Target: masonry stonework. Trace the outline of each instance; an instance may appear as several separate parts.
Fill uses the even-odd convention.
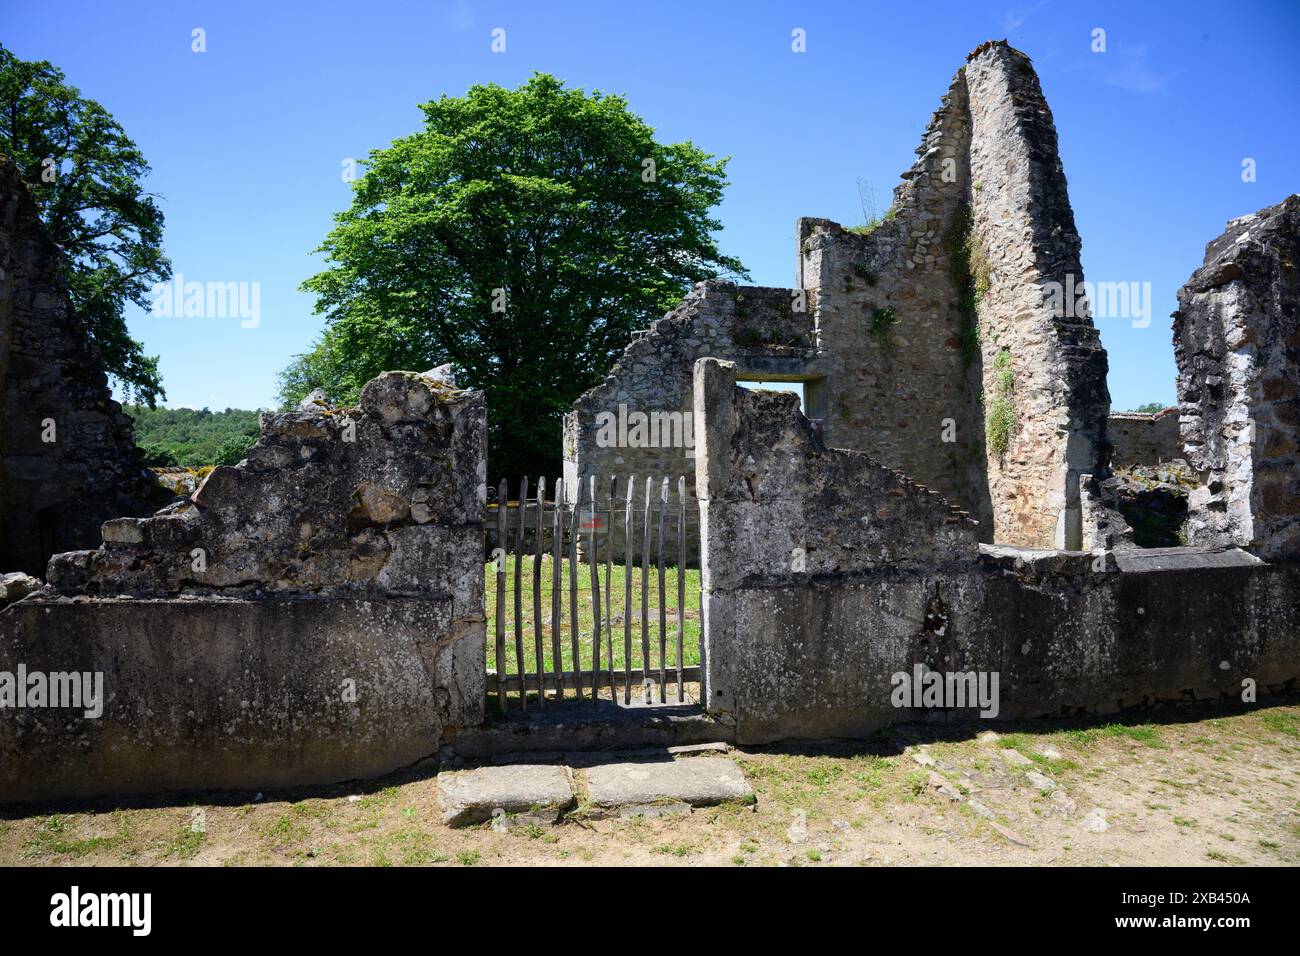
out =
[[[787,398],[736,389],[734,369],[707,358],[696,365],[696,398],[702,411],[698,480],[703,517],[702,598],[706,633],[702,700],[738,743],[866,735],[886,725],[914,721],[972,720],[977,708],[946,703],[931,708],[895,698],[898,677],[923,670],[998,678],[998,695],[988,719],[1117,712],[1167,702],[1226,698],[1238,701],[1244,679],[1278,692],[1300,678],[1300,566],[1265,564],[1243,551],[1144,555],[1097,554],[976,544],[973,526],[947,502],[861,453],[827,448]]]
[[[1292,195],[1280,204],[1230,222],[1226,231],[1207,246],[1204,263],[1179,292],[1179,309],[1174,315],[1174,340],[1183,441],[1189,463],[1201,474],[1203,486],[1190,495],[1188,538],[1198,544],[1234,544],[1251,548],[1265,558],[1295,560],[1300,553],[1300,333],[1300,195]]]
[[[0,722],[0,801],[178,789],[323,783],[380,773],[435,755],[461,729],[483,721],[485,685],[485,630],[482,515],[485,504],[485,408],[482,393],[460,391],[424,375],[388,371],[364,386],[356,408],[338,408],[310,399],[296,410],[262,415],[260,437],[237,466],[216,468],[193,495],[145,519],[119,518],[104,523],[100,548],[56,555],[50,561],[47,588],[0,611],[0,670],[99,671],[106,682],[103,715],[90,721],[42,710],[8,711]]]
[[[51,554],[92,545],[98,540],[100,523],[115,516],[147,513],[158,505],[159,494],[134,443],[131,420],[112,399],[102,361],[72,310],[60,271],[62,254],[48,237],[31,196],[10,159],[0,155],[0,571],[23,571],[40,577]]]
[[[1155,465],[1183,457],[1180,436],[1180,416],[1177,408],[1168,408],[1153,414],[1134,412],[1112,412],[1108,418],[1108,436],[1112,445],[1111,466],[1116,469],[1139,465]]]
[[[568,475],[677,474],[683,462],[639,449],[598,449],[593,441],[595,416],[623,404],[640,409],[689,410],[688,364],[706,355],[736,362],[741,379],[805,381],[806,412],[820,423],[826,443],[864,452],[944,495],[979,521],[981,539],[1028,545],[1082,547],[1086,540],[1081,483],[1106,475],[1106,358],[1086,306],[1065,309],[1050,296],[1051,287],[1082,287],[1079,248],[1051,119],[1029,59],[1001,42],[981,46],[954,78],[884,219],[857,231],[813,217],[798,221],[798,287],[786,290],[728,287],[747,300],[770,304],[773,314],[797,300],[812,320],[785,344],[769,337],[761,356],[735,337],[715,333],[721,313],[701,306],[722,287],[710,283],[632,345],[604,383],[578,400],[565,435]],[[773,346],[795,350],[781,356],[768,354]]]

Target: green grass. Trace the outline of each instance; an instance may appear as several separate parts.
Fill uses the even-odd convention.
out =
[[[1259,720],[1272,730],[1293,737],[1300,737],[1300,715],[1282,710],[1270,710],[1259,715]]]
[[[1061,735],[1072,744],[1086,748],[1104,738],[1120,738],[1132,740],[1157,749],[1162,749],[1166,746],[1157,728],[1149,724],[1137,725],[1108,724],[1099,727],[1066,731]]]
[[[187,859],[193,858],[201,848],[205,840],[205,833],[194,829],[189,823],[179,828],[176,836],[168,842],[164,851],[166,856]]]
[[[609,615],[613,616],[612,638],[615,670],[625,667],[625,566],[611,564],[610,607],[608,613],[604,604],[606,570],[603,562],[598,569],[601,588],[601,669],[608,667]],[[686,615],[683,624],[683,667],[700,664],[700,570],[687,568],[684,574]],[[590,564],[580,561],[577,569],[579,644],[580,669],[591,669],[593,658],[594,609]],[[534,673],[537,665],[534,619],[534,556],[528,555],[521,560],[521,620],[526,673]],[[554,561],[546,554],[540,562],[540,584],[544,667],[549,673],[554,667],[551,600],[554,583]],[[511,554],[505,560],[505,673],[513,675],[519,670],[515,644],[514,589],[516,560]],[[569,561],[561,559],[561,595],[560,664],[565,671],[573,670]],[[677,570],[667,566],[664,576],[668,668],[675,668],[677,632]],[[496,670],[497,575],[494,562],[485,564],[487,619],[487,668]],[[631,665],[638,668],[642,663],[641,644],[642,568],[632,567]],[[659,667],[659,573],[655,567],[648,569],[649,630],[652,668]]]
[[[24,859],[48,857],[70,857],[77,858],[100,851],[112,850],[123,838],[122,830],[112,836],[77,837],[71,832],[72,826],[66,817],[60,814],[53,814],[45,819],[36,829],[35,837],[24,845],[21,855]]]

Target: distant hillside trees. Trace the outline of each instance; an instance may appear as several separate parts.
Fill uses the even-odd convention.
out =
[[[235,464],[242,458],[244,450],[256,441],[259,433],[258,423],[259,411],[228,408],[215,413],[208,409],[170,408],[151,408],[140,405],[127,405],[124,410],[135,419],[136,442],[144,450],[148,464],[155,467],[170,466],[198,467],[221,464]]]

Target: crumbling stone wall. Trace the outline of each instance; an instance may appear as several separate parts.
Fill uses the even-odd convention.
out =
[[[1194,543],[1217,544],[1231,543],[1251,548],[1267,559],[1300,558],[1300,301],[1300,195],[1293,195],[1277,205],[1229,222],[1227,230],[1207,246],[1204,262],[1179,293],[1179,309],[1174,315],[1174,339],[1181,418],[1181,435],[1189,463],[1200,473],[1204,487],[1191,493],[1187,537]]]
[[[808,295],[792,289],[743,286],[722,280],[699,283],[674,311],[634,338],[603,383],[581,396],[564,422],[564,448],[566,499],[574,501],[577,479],[583,482],[584,501],[589,497],[591,476],[597,476],[599,508],[608,507],[609,477],[620,477],[620,497],[604,541],[613,540],[615,556],[622,557],[624,519],[622,498],[629,476],[637,478],[637,515],[641,514],[644,478],[670,477],[674,489],[677,476],[688,475],[687,540],[690,559],[694,561],[698,548],[698,510],[694,497],[694,428],[691,369],[696,358],[711,355],[731,355],[749,377],[795,381],[815,379],[821,374]],[[662,416],[644,436],[626,430],[612,444],[601,423],[618,420],[621,408],[628,415]],[[815,384],[810,400],[816,402]]]
[[[957,73],[924,134],[915,164],[904,173],[885,218],[864,234],[823,219],[799,220],[799,283],[816,291],[818,337],[827,354],[826,440],[835,447],[861,450],[943,493],[980,520],[987,541],[995,536],[985,463],[978,320],[966,244],[970,226],[969,191],[970,118],[963,70]]]
[[[736,742],[866,735],[892,722],[976,718],[976,708],[919,707],[896,700],[897,674],[914,675],[917,668],[998,676],[995,718],[1112,712],[1156,703],[1240,695],[1246,677],[1263,692],[1280,690],[1300,676],[1300,566],[1263,564],[1241,552],[1182,555],[1148,563],[1102,552],[1087,554],[977,545],[970,521],[941,498],[861,454],[826,448],[788,399],[736,390],[733,370],[706,359],[696,366],[696,399],[702,418],[697,477],[703,517],[704,699],[710,713],[733,728]]]
[[[737,362],[742,377],[811,379],[809,415],[820,420],[828,445],[862,451],[945,495],[980,522],[980,539],[1036,546],[1081,546],[1098,537],[1085,523],[1084,480],[1106,475],[1106,357],[1086,307],[1065,309],[1048,295],[1051,284],[1080,288],[1079,247],[1050,115],[1028,58],[1001,42],[980,47],[955,75],[883,220],[858,231],[812,217],[798,222],[798,289],[773,291],[783,302],[803,296],[812,317],[811,346],[796,365],[765,376],[730,338],[686,333],[691,347],[679,349],[672,338],[651,335],[634,343],[607,383],[577,402],[565,446],[572,474],[606,473],[619,462],[592,453],[588,437],[593,416],[618,404],[649,405],[668,399],[685,403],[689,363],[705,355]],[[664,380],[673,382],[670,397],[660,394]],[[1101,520],[1099,506],[1088,511],[1089,521]]]
[[[1155,465],[1182,457],[1178,408],[1169,408],[1157,413],[1119,412],[1111,413],[1108,418],[1108,436],[1112,446],[1111,463],[1112,468],[1123,468],[1135,465]]]
[[[989,449],[989,488],[994,510],[995,541],[1026,546],[1083,547],[1080,477],[1102,473],[1107,461],[1106,418],[1109,411],[1106,356],[1090,316],[1066,290],[1081,288],[1080,242],[1069,201],[1052,118],[1029,58],[1004,43],[990,43],[975,52],[964,68],[971,114],[970,176],[973,225],[988,272],[988,289],[979,304],[985,414],[998,402],[1008,402],[1013,423],[1005,450]]]
[[[148,514],[164,497],[149,478],[134,442],[130,419],[112,399],[103,364],[73,312],[60,274],[61,253],[46,233],[35,206],[11,159],[0,155],[0,569],[44,576],[46,561],[52,553],[93,545],[103,521],[123,514]]]
[[[296,410],[262,415],[260,437],[238,465],[213,469],[193,496],[146,518],[117,518],[104,523],[101,547],[52,557],[47,588],[0,611],[0,669],[95,670],[105,675],[107,699],[102,717],[91,720],[54,711],[0,711],[0,801],[195,788],[315,784],[383,772],[435,754],[460,728],[481,723],[484,708],[485,636],[482,519],[485,503],[485,406],[481,392],[459,391],[426,375],[388,371],[364,386],[356,408],[337,408],[310,398]]]

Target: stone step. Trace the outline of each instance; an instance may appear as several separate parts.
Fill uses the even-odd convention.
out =
[[[752,803],[755,795],[736,763],[723,756],[698,756],[675,759],[670,753],[654,757],[588,765],[584,777],[590,808],[586,814],[592,818],[686,815],[695,807],[729,803]],[[444,824],[456,828],[492,821],[495,825],[554,825],[575,803],[572,770],[569,766],[535,763],[485,766],[469,770],[439,773],[437,800]]]
[[[751,803],[754,799],[753,791],[738,766],[727,757],[693,757],[679,760],[641,761],[607,764],[592,767],[586,771],[585,778],[592,817],[628,815],[666,805],[684,804],[690,807],[708,806],[731,802]]]
[[[531,764],[492,766],[438,774],[438,799],[444,823],[455,828],[489,821],[497,810],[521,818],[520,823],[553,824],[574,802],[571,771],[565,766]]]

